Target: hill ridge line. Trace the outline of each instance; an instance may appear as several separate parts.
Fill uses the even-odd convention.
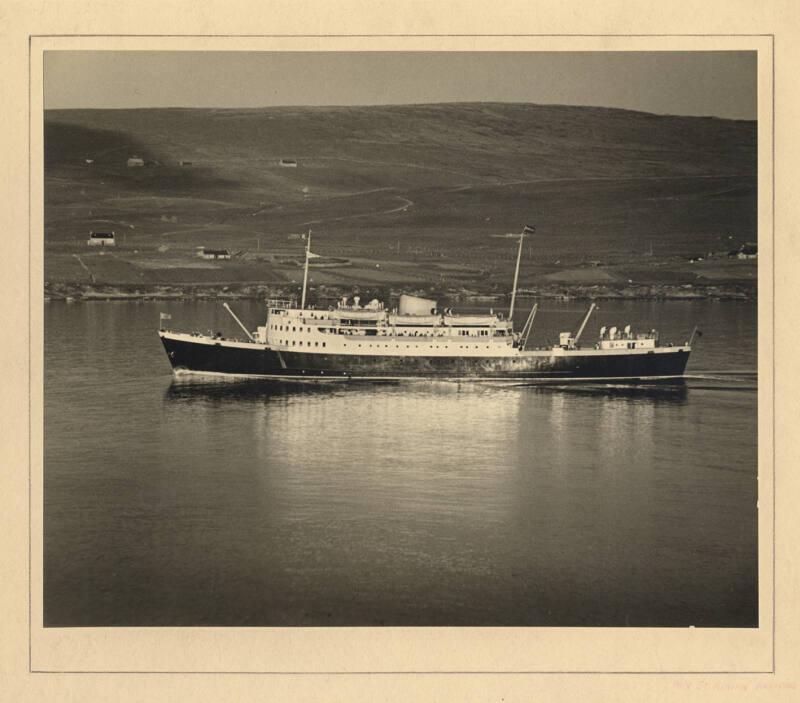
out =
[[[630,108],[596,105],[574,105],[558,103],[501,102],[489,101],[467,101],[465,102],[397,103],[387,104],[319,105],[241,106],[192,106],[110,107],[46,108],[43,113],[116,112],[162,111],[205,112],[258,112],[299,110],[306,111],[386,110],[403,109],[490,107],[507,108],[530,108],[576,110],[612,112],[668,119],[710,120],[740,123],[757,123],[757,119],[723,117],[714,115],[691,115],[675,113],[659,113]]]

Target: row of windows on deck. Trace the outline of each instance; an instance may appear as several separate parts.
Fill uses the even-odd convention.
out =
[[[301,340],[291,340],[291,345],[289,340],[278,340],[278,343],[287,346],[296,346],[303,347],[305,343]],[[326,347],[326,342],[315,342],[307,341],[305,346],[309,347]],[[393,346],[389,344],[366,344],[365,342],[364,347],[381,349],[381,347],[386,348]],[[433,345],[433,347],[425,347],[423,344],[423,349],[428,348],[449,350],[450,345]],[[469,348],[479,349],[480,345],[458,345],[458,349],[471,349]],[[405,344],[401,347],[405,349],[410,349],[413,345]],[[402,346],[396,343],[394,347],[398,349]],[[359,343],[355,346],[361,348],[363,344]],[[418,349],[419,345],[414,344],[413,348]],[[342,346],[348,347],[347,342]]]
[[[355,330],[318,327],[314,328],[309,327],[306,328],[286,325],[271,324],[270,328],[275,331],[280,331],[303,332],[310,333],[315,329],[322,333],[345,334],[350,335],[355,334]],[[497,329],[493,330],[483,329],[476,330],[462,329],[452,331],[457,331],[459,336],[477,336],[488,337],[492,331],[494,336],[507,336],[506,329]],[[427,334],[424,332],[401,330],[396,336],[446,336],[443,334]],[[364,330],[364,334],[373,336],[377,335],[377,330]]]
[[[316,347],[320,347],[320,341],[314,342],[308,341],[305,345],[309,347],[313,346]],[[297,340],[291,340],[291,346],[304,346],[303,342],[301,339],[298,344]],[[278,340],[278,343],[286,346],[290,346],[289,340]],[[326,347],[326,342],[322,342],[321,347]]]

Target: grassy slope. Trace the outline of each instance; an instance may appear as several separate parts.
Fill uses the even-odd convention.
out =
[[[184,109],[47,111],[45,118],[46,280],[129,284],[298,280],[296,269],[281,259],[303,245],[287,235],[312,227],[319,253],[353,258],[352,266],[315,272],[315,282],[346,286],[356,282],[506,289],[515,254],[513,241],[490,236],[518,231],[528,221],[539,228],[523,260],[521,286],[554,283],[755,281],[755,264],[718,261],[688,266],[687,258],[727,249],[756,237],[756,124],[751,122],[668,116],[599,108],[502,104],[459,104],[415,106],[234,110]],[[256,255],[199,269],[190,254],[199,245],[224,246]],[[102,256],[85,248],[86,232],[105,227],[125,233],[125,246]],[[124,161],[133,153],[161,165],[129,170]],[[279,168],[280,157],[296,157],[298,169]],[[191,168],[177,165],[181,159],[193,161]]]

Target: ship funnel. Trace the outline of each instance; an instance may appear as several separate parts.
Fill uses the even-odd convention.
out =
[[[431,299],[422,298],[417,296],[402,294],[399,301],[399,313],[402,315],[430,315],[436,306],[436,301]]]

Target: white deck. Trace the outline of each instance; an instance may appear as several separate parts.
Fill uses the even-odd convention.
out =
[[[571,349],[557,348],[519,351],[510,341],[500,344],[493,342],[492,338],[467,342],[445,336],[428,338],[414,337],[409,338],[385,336],[339,335],[320,331],[309,326],[309,331],[299,329],[293,333],[295,341],[304,342],[293,345],[277,344],[258,341],[224,339],[211,336],[162,330],[158,333],[165,338],[196,344],[233,348],[328,354],[390,356],[430,356],[482,358],[490,357],[497,358],[545,358],[583,356],[592,357],[673,353],[679,351],[690,351],[689,345],[648,348],[629,348],[597,349],[592,347]]]

